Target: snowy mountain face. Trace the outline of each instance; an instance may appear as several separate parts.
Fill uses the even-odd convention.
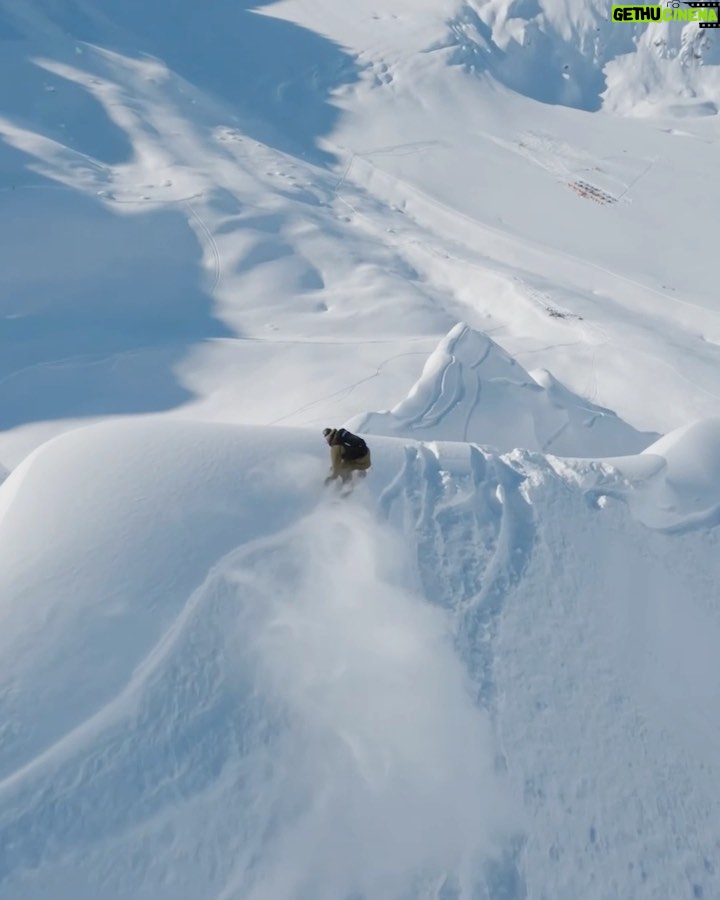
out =
[[[716,267],[719,52],[716,31],[687,22],[615,23],[601,0],[268,0],[0,1],[0,900],[669,900],[719,897],[720,771],[719,763],[720,314]],[[366,435],[373,467],[349,497],[323,485],[329,459],[321,428],[343,424]]]
[[[714,115],[717,111],[719,47],[714,31],[683,20],[618,24],[612,21],[610,5],[602,0],[570,3],[565,0],[510,0],[467,0],[452,24],[456,45],[453,59],[477,73],[488,72],[513,90],[540,101],[592,111],[601,109],[632,115],[671,109],[677,115]]]

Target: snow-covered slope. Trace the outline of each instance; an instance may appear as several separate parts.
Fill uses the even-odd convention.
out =
[[[318,503],[324,466],[314,434],[220,426],[142,424],[81,429],[49,443],[23,463],[0,490],[0,545],[3,558],[0,692],[3,730],[0,754],[0,895],[39,898],[147,898],[347,896],[353,889],[377,898],[398,896],[423,869],[436,879],[451,870],[467,878],[511,810],[494,769],[489,720],[473,704],[461,664],[451,649],[445,615],[422,602],[408,575],[413,563],[399,535],[373,519],[372,508]],[[379,459],[373,477],[381,483],[402,459],[402,449],[389,447]]]
[[[662,516],[668,497],[651,493],[654,475],[636,476],[628,502],[597,502],[599,472],[609,482],[613,463],[547,463],[542,456],[516,451],[503,459],[463,443],[404,449],[399,441],[374,439],[375,464],[364,491],[340,503],[318,490],[325,463],[313,433],[226,426],[139,423],[77,430],[39,449],[0,487],[1,634],[0,896],[37,898],[366,897],[522,896],[603,897],[612,882],[624,896],[676,896],[719,889],[711,862],[720,807],[720,773],[715,756],[720,610],[707,585],[719,574],[716,534],[705,530],[693,496],[717,489],[717,472],[705,464],[718,444],[717,422],[666,439],[667,483],[673,482],[678,536],[669,538],[635,521],[633,496]]]
[[[0,462],[0,588],[0,900],[594,900],[716,898],[720,795],[715,709],[720,695],[718,577],[720,318],[716,285],[718,43],[694,25],[616,25],[598,0],[281,0],[154,1],[0,0]],[[365,431],[374,455],[369,477],[350,499],[322,489],[328,459],[320,428],[343,423]]]
[[[0,194],[6,214],[0,217],[0,402],[2,409],[1,459],[12,466],[41,441],[88,418],[176,411],[215,421],[322,425],[407,394],[437,342],[459,321],[489,336],[527,370],[546,369],[561,385],[646,432],[661,433],[714,413],[719,395],[713,230],[718,198],[706,174],[714,170],[717,117],[625,119],[532,101],[530,87],[551,83],[556,74],[545,51],[535,56],[509,34],[540,28],[560,58],[566,45],[583,47],[596,26],[608,45],[635,28],[599,19],[597,5],[581,2],[567,11],[549,3],[530,5],[390,0],[379,13],[367,2],[342,7],[328,0],[214,4],[212,14],[199,15],[192,4],[114,4],[2,1],[0,11],[2,86],[0,90]],[[458,64],[458,15],[495,34],[484,57],[534,59],[525,87],[514,93],[491,66],[479,78]],[[665,91],[663,78],[679,60],[674,56],[623,82],[629,91]],[[718,67],[709,55],[699,74],[711,78]],[[642,382],[655,385],[652,392],[627,391]],[[32,243],[44,248],[38,266]],[[236,388],[250,377],[252,391]]]
[[[720,74],[720,46],[712,29],[701,29],[697,23],[678,20],[649,23],[615,23],[610,16],[611,5],[601,0],[569,3],[564,0],[464,0],[451,24],[453,59],[475,73],[489,72],[509,88],[545,103],[557,103],[586,110],[603,109],[614,113],[643,114],[669,111],[685,116],[716,115]],[[662,8],[672,8],[672,3],[659,3]]]

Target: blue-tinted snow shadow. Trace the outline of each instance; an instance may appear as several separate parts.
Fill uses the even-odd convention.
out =
[[[45,70],[43,58],[88,72],[95,59],[76,41],[98,39],[113,29],[98,14],[88,15],[71,0],[58,6],[38,5],[34,17],[23,18],[15,4],[0,0],[0,117],[10,125],[0,128],[0,430],[39,421],[81,417],[156,412],[174,408],[194,397],[180,382],[176,369],[192,346],[212,338],[233,334],[214,315],[199,241],[188,223],[186,211],[178,207],[107,207],[96,195],[73,190],[42,173],[44,156],[53,155],[52,167],[73,167],[77,160],[90,169],[121,163],[133,157],[132,138],[111,119],[103,105],[81,84]],[[56,141],[50,148],[41,139]]]
[[[62,145],[92,158],[101,164],[116,164],[130,160],[133,152],[132,143],[125,132],[108,115],[101,103],[80,84],[49,71],[42,64],[42,57],[82,70],[85,59],[75,41],[65,34],[50,39],[43,33],[38,35],[21,29],[22,25],[0,3],[0,115],[19,128],[55,141]],[[39,179],[21,168],[2,166],[0,156],[0,186],[31,183]]]
[[[333,89],[357,81],[356,61],[337,44],[318,34],[293,23],[263,14],[258,10],[276,0],[215,0],[211,3],[178,3],[171,0],[124,0],[102,10],[113,22],[105,27],[85,25],[86,38],[132,58],[144,53],[160,59],[177,75],[204,92],[220,100],[240,121],[243,132],[278,149],[322,165],[331,163],[334,157],[318,147],[318,140],[332,131],[340,111],[329,102]],[[76,13],[71,6],[53,12],[53,18],[65,29],[77,31]]]
[[[121,215],[104,207],[95,199],[69,189],[39,189],[8,190],[0,194],[4,214],[0,216],[0,430],[36,421],[75,417],[154,412],[176,407],[194,395],[179,383],[175,368],[194,344],[232,333],[212,315],[198,240],[180,209],[157,209]]]
[[[0,132],[0,430],[41,420],[161,411],[176,407],[193,396],[177,379],[177,366],[192,346],[210,338],[232,335],[214,315],[200,247],[183,210],[134,207],[114,212],[93,195],[74,191],[39,172],[37,163],[48,148],[34,141],[36,135],[56,141],[59,165],[75,166],[75,159],[62,148],[82,154],[87,167],[113,165],[133,158],[132,140],[84,86],[43,69],[41,57],[88,71],[97,58],[82,41],[137,57],[152,53],[190,83],[222,100],[247,133],[280,149],[325,165],[332,158],[317,147],[319,138],[331,130],[339,113],[328,101],[333,88],[356,78],[353,60],[335,44],[303,28],[253,11],[248,0],[216,0],[211,4],[175,4],[167,0],[128,0],[100,10],[71,1],[37,6],[35,18],[22,18],[12,0],[0,0],[0,116],[24,133],[22,151],[11,133]]]

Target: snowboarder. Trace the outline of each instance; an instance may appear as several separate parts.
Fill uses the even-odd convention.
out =
[[[326,428],[322,431],[326,441],[330,447],[331,461],[331,473],[325,480],[326,485],[339,477],[343,485],[351,480],[353,472],[357,471],[360,478],[364,477],[371,464],[371,458],[369,449],[363,438],[353,434],[345,429]]]

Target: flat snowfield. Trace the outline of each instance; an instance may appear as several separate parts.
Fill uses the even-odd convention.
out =
[[[717,296],[720,112],[720,44],[717,31],[688,23],[613,23],[605,2],[546,0],[280,0],[0,1],[0,900],[715,900],[720,894],[720,302]],[[373,467],[348,496],[324,484],[329,459],[321,428],[343,425],[366,436]]]

